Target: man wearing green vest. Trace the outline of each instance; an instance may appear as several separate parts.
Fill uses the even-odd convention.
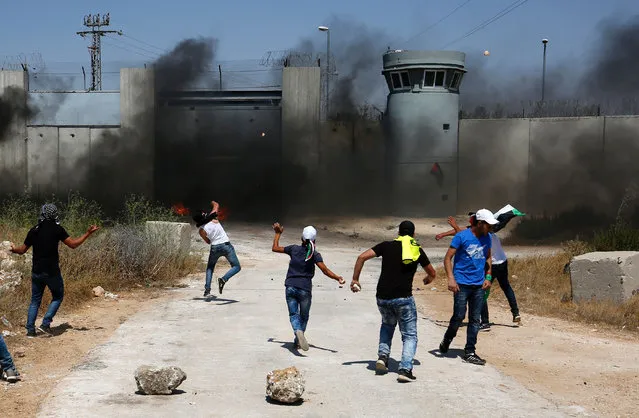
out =
[[[436,272],[426,255],[414,239],[415,233],[415,225],[409,221],[403,221],[399,227],[399,237],[393,241],[382,242],[361,254],[356,261],[351,286],[353,293],[361,290],[359,279],[363,266],[366,261],[375,257],[382,257],[382,265],[376,293],[377,303],[382,319],[381,323],[376,371],[380,375],[388,372],[388,363],[393,335],[398,324],[402,336],[403,350],[398,372],[398,381],[403,383],[412,381],[416,379],[412,372],[413,362],[417,347],[417,312],[415,303],[412,293],[412,282],[419,263],[428,275],[424,280],[424,284],[432,283],[436,276]]]

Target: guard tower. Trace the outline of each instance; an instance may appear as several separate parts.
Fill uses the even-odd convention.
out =
[[[390,91],[387,100],[386,130],[387,152],[387,172],[394,213],[401,216],[428,216],[439,217],[456,214],[457,186],[457,155],[459,108],[459,88],[465,72],[465,53],[453,51],[412,51],[390,50],[383,55],[383,72]]]

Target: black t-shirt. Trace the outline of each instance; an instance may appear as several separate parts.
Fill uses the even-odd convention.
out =
[[[31,229],[28,233],[24,243],[26,245],[33,248],[33,255],[32,272],[37,274],[46,273],[50,275],[56,275],[60,274],[59,263],[59,251],[58,253],[59,242],[64,241],[69,235],[63,227],[53,221],[43,221]]]
[[[417,261],[409,264],[404,264],[402,257],[402,243],[398,241],[387,241],[379,244],[372,248],[377,256],[382,256],[382,267],[379,281],[377,287],[377,298],[384,299],[388,299],[403,298],[412,296],[412,283],[418,264],[425,268],[431,263],[424,252],[420,247],[420,256]]]

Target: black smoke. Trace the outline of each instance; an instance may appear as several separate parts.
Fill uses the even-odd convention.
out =
[[[0,142],[6,141],[11,139],[9,133],[12,124],[28,120],[36,114],[38,110],[29,103],[27,98],[23,89],[14,86],[10,86],[5,88],[0,97]]]

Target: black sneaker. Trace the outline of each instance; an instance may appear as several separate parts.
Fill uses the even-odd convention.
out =
[[[35,338],[37,335],[35,330],[31,330],[27,331],[27,334],[26,334],[28,338]]]
[[[38,330],[42,332],[48,336],[53,336],[53,334],[51,330],[50,326],[40,325],[42,326],[38,327]]]
[[[467,353],[462,357],[463,361],[464,361],[471,364],[480,365],[485,365],[486,361],[478,356],[477,354],[473,352],[471,353]]]
[[[405,383],[410,382],[416,380],[416,377],[412,374],[412,370],[410,370],[400,369],[398,372],[398,376],[397,381],[401,383]]]
[[[219,292],[221,295],[226,282],[221,278],[218,279]]]
[[[491,327],[491,324],[489,323],[482,323],[484,324],[480,324],[479,330],[482,331],[489,331]]]
[[[14,383],[18,381],[19,380],[18,375],[14,369],[6,369],[8,370],[4,370],[2,376],[6,381],[10,383]]]
[[[514,314],[513,317],[513,322],[516,323],[520,323],[521,321],[521,316],[518,314]]]
[[[205,289],[203,296],[204,297],[206,297],[210,295],[211,290],[209,289]]]
[[[376,363],[375,370],[376,370],[376,374],[386,374],[388,371],[388,356],[384,355],[380,355]]]
[[[450,344],[452,341],[444,338],[440,344],[439,347],[439,352],[443,354],[448,352]]]

